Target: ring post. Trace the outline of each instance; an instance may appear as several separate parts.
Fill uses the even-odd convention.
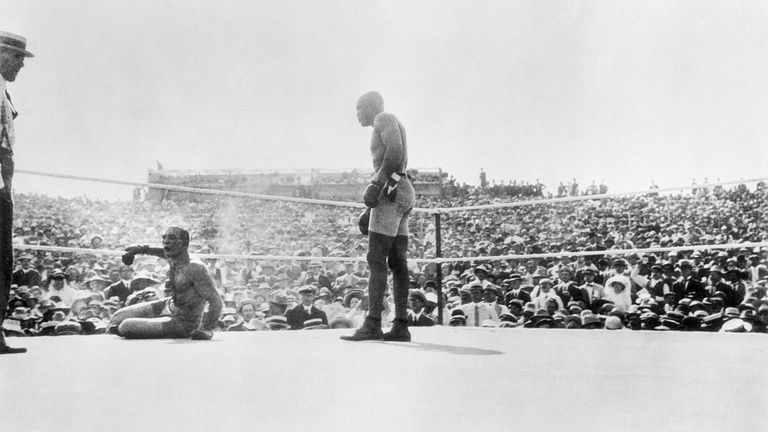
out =
[[[436,272],[436,279],[438,318],[438,324],[442,326],[443,320],[443,313],[444,305],[442,290],[442,267],[441,263],[437,263]],[[435,211],[435,229],[436,233],[435,236],[436,258],[442,258],[441,243],[441,220],[440,211]]]

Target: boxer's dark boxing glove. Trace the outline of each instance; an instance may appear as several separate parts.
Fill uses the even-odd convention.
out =
[[[369,231],[370,213],[370,209],[366,209],[359,217],[358,222],[358,227],[362,235],[368,235]]]
[[[381,185],[376,182],[371,182],[366,188],[364,194],[364,201],[365,205],[369,208],[375,208],[378,204],[379,197],[381,193],[382,189]]]
[[[401,177],[398,173],[392,173],[390,177],[388,178],[386,183],[384,187],[384,193],[391,202],[395,202],[397,194],[397,187]]]
[[[122,256],[122,262],[126,265],[132,265],[134,262],[135,255],[140,254],[144,254],[148,249],[148,245],[131,245],[125,248],[125,252]]]

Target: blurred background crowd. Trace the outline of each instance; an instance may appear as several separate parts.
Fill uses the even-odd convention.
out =
[[[435,257],[435,221],[431,215],[416,212],[411,219],[409,264],[411,279],[410,305],[412,324],[496,327],[602,328],[606,329],[765,332],[768,315],[768,248],[716,248],[718,244],[768,241],[766,184],[703,188],[672,194],[650,194],[606,199],[443,213],[441,231],[443,257],[462,259],[441,265],[443,311],[438,311],[437,264],[418,261]],[[283,202],[217,197],[195,202],[166,200],[156,204],[144,201],[108,201],[20,194],[16,198],[14,226],[17,266],[4,329],[9,336],[96,334],[105,332],[112,313],[126,305],[163,297],[167,262],[142,256],[131,266],[122,265],[119,254],[104,253],[104,249],[119,251],[130,244],[159,245],[162,232],[172,223],[191,231],[190,252],[207,264],[226,306],[219,323],[220,331],[249,331],[359,327],[367,309],[367,239],[357,231],[358,209]],[[538,184],[513,183],[472,186],[449,184],[447,197],[418,199],[416,207],[464,207],[543,197]],[[614,250],[713,244],[713,248],[663,253],[616,254]],[[593,185],[581,192],[572,182],[558,191],[558,196],[606,193],[607,185]],[[309,259],[211,259],[205,254],[277,255]],[[561,257],[536,259],[486,259],[482,257],[563,252]],[[65,246],[90,249],[94,252],[52,252],[29,249],[24,245]],[[323,312],[299,321],[288,312],[303,305]],[[328,261],[326,257],[361,258],[355,262]],[[388,296],[384,323],[391,322],[391,300]],[[588,256],[570,256],[567,252],[594,251]]]

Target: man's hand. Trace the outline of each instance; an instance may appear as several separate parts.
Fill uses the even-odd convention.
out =
[[[367,208],[374,208],[378,205],[379,197],[382,191],[382,188],[380,184],[372,182],[366,188],[364,194],[364,202]]]
[[[133,265],[135,255],[145,253],[149,247],[146,245],[131,245],[125,248],[125,252],[122,256],[122,262],[126,265]]]
[[[366,209],[359,217],[358,223],[358,227],[362,235],[368,235],[369,231],[370,213],[370,209]]]
[[[191,334],[190,339],[195,340],[211,340],[214,333],[210,330],[202,329],[195,329]]]

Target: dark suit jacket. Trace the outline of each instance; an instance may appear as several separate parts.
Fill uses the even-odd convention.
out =
[[[706,294],[704,286],[700,281],[693,277],[691,277],[687,280],[681,279],[675,282],[672,288],[676,295],[677,300],[687,297],[690,292],[695,300],[703,300]]]
[[[532,301],[529,293],[525,291],[521,288],[519,289],[510,291],[505,295],[504,304],[508,305],[511,300],[516,299],[522,300],[524,304]]]
[[[317,318],[322,319],[322,323],[326,325],[328,324],[327,316],[324,312],[313,305],[311,308],[311,314],[308,315],[303,305],[300,304],[287,311],[285,315],[288,323],[291,326],[290,330],[295,330],[302,329],[306,320]]]
[[[435,321],[424,313],[423,313],[415,320],[415,314],[411,311],[409,311],[409,326],[435,326]]]
[[[35,286],[41,286],[41,277],[39,273],[35,270],[31,269],[26,272],[20,269],[13,272],[12,277],[12,283],[21,286],[26,286],[30,287]]]

